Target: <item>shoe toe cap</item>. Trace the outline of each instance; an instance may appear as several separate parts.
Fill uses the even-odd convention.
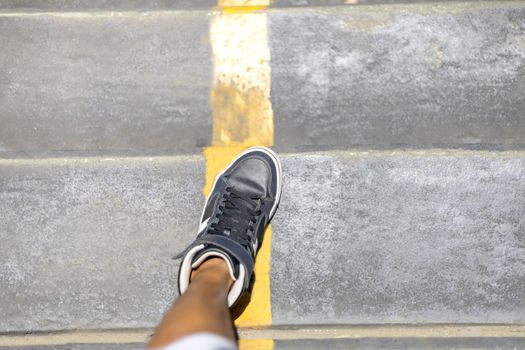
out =
[[[259,197],[265,197],[272,194],[271,193],[270,185],[271,186],[272,173],[269,164],[264,160],[260,158],[251,157],[241,161],[232,171],[228,177],[230,185],[238,191]]]

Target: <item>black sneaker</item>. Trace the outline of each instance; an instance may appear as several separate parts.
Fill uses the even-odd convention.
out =
[[[216,178],[203,210],[197,237],[179,257],[183,257],[179,272],[179,291],[181,295],[188,287],[192,270],[198,267],[203,261],[212,256],[221,257],[228,263],[231,277],[235,281],[228,295],[228,303],[231,307],[239,298],[243,291],[248,288],[253,270],[255,258],[264,234],[265,229],[277,209],[281,195],[282,179],[281,165],[275,153],[270,149],[263,147],[252,147],[242,153],[225,169]]]

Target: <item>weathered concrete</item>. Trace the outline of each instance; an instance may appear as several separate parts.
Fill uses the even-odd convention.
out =
[[[473,350],[487,350],[491,349],[498,350],[513,350],[525,348],[525,338],[432,338],[421,339],[413,338],[380,338],[378,339],[337,339],[315,340],[310,339],[298,340],[275,340],[273,349],[278,350],[315,350],[320,349],[341,350],[345,349],[366,350],[434,350],[440,349]],[[145,344],[131,343],[133,344],[79,344],[57,345],[24,346],[6,347],[0,346],[0,350],[103,350],[135,350],[144,349]]]
[[[215,0],[156,0],[152,1],[144,0],[91,0],[87,1],[81,0],[41,0],[37,1],[27,0],[0,0],[0,10],[35,10],[58,11],[99,10],[161,10],[174,9],[178,10],[195,9],[210,9],[216,7],[219,1]],[[294,7],[317,6],[342,6],[368,4],[401,3],[412,3],[437,2],[433,0],[360,0],[354,1],[350,0],[272,0],[269,7]],[[475,1],[480,0],[462,0],[462,2]],[[445,0],[441,2],[453,1],[455,0]]]
[[[394,144],[417,145],[471,145],[525,147],[525,27],[525,3],[451,3],[435,5],[369,6],[273,11],[270,16],[270,41],[272,56],[272,100],[276,121],[276,146],[280,149],[332,147],[359,145],[388,146]]]
[[[195,234],[203,201],[202,190],[204,183],[204,161],[199,157],[177,157],[171,158],[112,160],[82,160],[0,161],[0,235],[2,250],[0,259],[0,332],[14,331],[89,328],[151,327],[160,320],[161,315],[175,296],[178,265],[171,257],[183,249]]]
[[[129,343],[127,344],[78,344],[56,345],[46,345],[24,346],[10,346],[4,347],[0,346],[0,350],[143,350],[147,344],[141,343]]]
[[[427,4],[431,4],[453,2],[460,2],[465,3],[477,0],[459,0],[461,1],[453,0],[271,0],[271,7],[308,7],[306,6],[314,7],[337,6],[352,6],[359,5],[382,4],[405,4],[410,3]]]
[[[34,10],[57,11],[73,11],[96,10],[164,10],[168,9],[185,10],[204,8],[210,9],[217,5],[217,0],[42,0],[38,1],[26,0],[0,0],[0,9],[9,10]]]
[[[387,148],[396,145],[409,145],[417,148],[438,145],[480,148],[525,148],[525,26],[525,2],[477,2],[469,3],[418,4],[287,9],[277,8],[268,11],[272,63],[272,96],[276,130],[275,145],[280,151],[361,146]],[[35,13],[0,13],[0,41],[3,49],[0,64],[0,158],[65,154],[159,154],[196,153],[211,140],[211,116],[209,94],[212,84],[213,61],[208,37],[209,20],[218,13],[204,9],[191,11]],[[113,1],[100,1],[101,6],[118,3]],[[69,2],[46,2],[51,6]],[[91,2],[76,2],[80,7]]]
[[[184,152],[200,152],[199,147],[208,144],[211,133],[211,120],[208,102],[212,70],[208,40],[208,17],[206,12],[134,13],[106,13],[93,14],[6,16],[0,15],[0,40],[2,47],[0,58],[0,155],[52,154],[56,151],[72,151],[90,153],[170,154]]]
[[[482,350],[486,349],[513,350],[525,348],[525,338],[454,338],[450,339],[436,338],[427,338],[423,339],[411,338],[401,338],[397,339],[387,338],[381,338],[379,339],[341,339],[319,340],[289,340],[285,341],[277,340],[274,347],[275,350],[315,350],[320,349],[341,350],[345,349],[362,350],[430,350],[445,349],[470,350],[477,349]]]
[[[411,322],[525,322],[525,154],[516,152],[398,152],[392,154],[384,152],[335,152],[284,156],[284,191],[280,209],[275,217],[272,253],[272,310],[274,324],[299,324]],[[194,236],[203,201],[204,161],[200,156],[155,158],[101,159],[0,160],[0,236],[3,251],[0,260],[0,332],[63,329],[153,327],[175,296],[178,262],[170,260],[171,256],[186,245]]]
[[[271,288],[273,325],[296,324],[443,323],[525,323],[525,153],[436,152],[432,154],[411,152],[348,152],[291,156],[284,161],[284,187],[282,201],[273,223]]]

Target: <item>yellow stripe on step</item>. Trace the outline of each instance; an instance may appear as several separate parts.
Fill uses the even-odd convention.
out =
[[[248,147],[257,145],[272,146],[274,137],[273,113],[270,97],[271,78],[270,71],[270,52],[268,42],[268,25],[267,14],[263,11],[269,4],[269,0],[218,0],[218,7],[221,11],[212,18],[210,25],[210,39],[214,58],[214,86],[209,97],[213,115],[213,126],[211,146],[204,151],[206,162],[206,184],[204,190],[205,196],[209,192],[215,177],[239,153]],[[250,302],[244,311],[236,320],[236,325],[240,327],[265,327],[271,325],[272,319],[270,297],[270,263],[271,227],[265,232],[265,238],[256,260],[255,269],[256,278]],[[240,342],[241,349],[273,349],[273,340],[244,340]]]
[[[214,86],[210,98],[213,115],[213,121],[212,146],[233,147],[244,147],[256,145],[272,146],[274,130],[272,105],[270,99],[270,88],[271,84],[270,69],[270,52],[268,44],[267,13],[228,14],[224,12],[212,19],[210,27],[210,37],[214,58]]]
[[[261,7],[265,9],[269,6],[271,1],[267,0],[218,0],[218,6],[221,8],[242,7]]]
[[[251,13],[264,10],[267,7],[259,6],[242,6],[240,7],[226,7],[222,9],[223,13],[228,14],[236,14],[247,13]]]
[[[274,348],[274,343],[273,339],[241,339],[239,343],[240,349],[242,350],[246,349],[247,350],[273,350]]]

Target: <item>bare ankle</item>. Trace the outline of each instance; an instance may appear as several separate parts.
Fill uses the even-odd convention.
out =
[[[197,268],[192,271],[190,281],[194,281],[196,279],[201,277],[212,281],[223,282],[221,281],[227,282],[228,288],[232,287],[233,281],[230,275],[228,264],[221,258],[217,257],[213,257],[206,260]]]

